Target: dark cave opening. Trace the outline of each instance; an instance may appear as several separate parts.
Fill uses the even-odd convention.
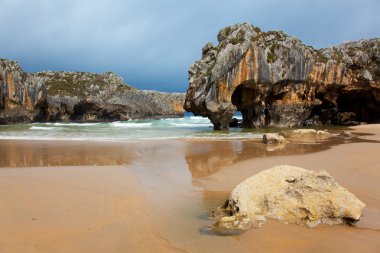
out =
[[[34,120],[38,122],[46,122],[48,117],[48,104],[45,100],[43,103],[39,104],[36,105],[36,111],[38,111],[38,112],[35,116]]]
[[[122,105],[113,104],[105,106],[104,105],[89,101],[82,101],[74,106],[73,114],[70,116],[70,120],[76,121],[93,122],[106,121],[125,120],[129,119],[128,114],[128,109],[126,106]]]
[[[380,102],[376,100],[372,90],[335,90],[336,98],[329,100],[326,96],[326,94],[319,94],[317,98],[321,100],[322,104],[312,109],[310,118],[308,123],[306,125],[318,124],[322,124],[345,125],[347,126],[352,125],[356,125],[361,122],[370,123],[380,123]],[[313,118],[319,119],[316,121],[310,121]]]
[[[339,95],[337,100],[338,112],[335,118],[335,123],[340,124],[345,123],[345,121],[351,121],[371,123],[380,123],[380,104],[375,98],[373,94],[370,90],[363,90],[359,91],[355,90],[356,91],[342,91]]]
[[[256,111],[257,103],[256,99],[258,94],[255,89],[249,86],[249,84],[243,84],[239,86],[238,86],[233,93],[231,99],[232,104],[236,106],[237,107],[237,111],[240,111],[242,115],[243,120],[242,121],[238,126],[242,128],[250,128],[254,127],[253,123],[256,118],[257,116],[258,118],[258,114]]]

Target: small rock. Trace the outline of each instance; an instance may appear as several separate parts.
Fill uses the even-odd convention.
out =
[[[244,215],[236,215],[234,216],[225,216],[218,220],[212,227],[212,231],[220,235],[235,235],[240,234],[252,228],[257,228],[262,226],[266,221],[264,217],[261,217],[261,219],[254,220]]]
[[[314,137],[316,135],[317,131],[314,129],[295,129],[297,130],[285,131],[281,132],[280,134],[286,138],[290,138],[305,137]]]
[[[353,134],[349,131],[341,131],[338,135],[338,136],[343,137],[350,138],[348,137],[353,137]]]
[[[262,139],[262,143],[267,144],[275,144],[282,143],[286,142],[286,140],[283,136],[278,134],[279,133],[268,133],[264,134]]]
[[[287,138],[328,138],[332,135],[326,131],[321,130],[309,129],[295,129],[297,130],[286,131],[279,133],[283,136]]]
[[[331,135],[329,132],[328,132],[324,130],[318,130],[316,133],[316,137],[322,139],[326,139],[332,136]]]

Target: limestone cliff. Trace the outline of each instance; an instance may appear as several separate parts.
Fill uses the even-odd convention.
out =
[[[33,120],[37,120],[40,118],[47,99],[47,91],[45,86],[41,80],[32,76],[27,75],[16,62],[2,59],[0,62],[0,124],[23,122],[29,122]]]
[[[101,74],[80,72],[52,72],[25,73],[15,61],[0,59],[0,124],[5,124],[21,122],[48,121],[102,121],[125,120],[132,118],[145,118],[179,116],[184,112],[182,106],[184,99],[184,94],[140,90],[125,84],[122,78],[111,72]]]
[[[257,27],[245,23],[229,26],[219,31],[217,47],[208,42],[202,49],[202,59],[194,63],[189,70],[189,79],[190,83],[187,91],[184,109],[198,115],[207,116],[214,125],[214,129],[228,129],[230,121],[235,111],[241,111],[243,116],[241,127],[256,127],[277,126],[282,127],[327,124],[351,125],[360,122],[380,122],[380,39],[361,40],[356,42],[348,42],[338,46],[317,50],[309,46],[304,45],[301,41],[280,31],[263,32]]]

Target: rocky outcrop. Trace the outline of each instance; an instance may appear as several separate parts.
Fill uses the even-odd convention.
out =
[[[332,136],[331,135],[329,132],[323,130],[307,129],[294,129],[296,130],[292,130],[284,131],[280,132],[280,135],[286,138],[309,138],[326,139]]]
[[[301,41],[280,31],[263,32],[257,27],[246,23],[229,26],[219,31],[217,47],[208,42],[202,49],[202,58],[191,66],[189,70],[189,86],[187,91],[184,109],[198,115],[207,116],[214,125],[214,129],[227,129],[230,121],[235,111],[241,111],[243,116],[241,127],[265,127],[269,126],[286,127],[329,124],[350,125],[366,122],[370,123],[380,121],[380,39],[363,40],[345,43],[339,46],[317,50],[309,46],[304,45]]]
[[[8,60],[0,60],[0,124],[23,122],[30,122],[34,120],[38,120],[44,112],[47,98],[47,92],[46,87],[40,79],[26,74],[16,62]]]
[[[105,121],[124,120],[140,118],[147,118],[177,116],[183,115],[184,111],[182,107],[184,99],[184,94],[178,93],[168,93],[153,91],[143,91],[125,84],[122,78],[111,72],[101,74],[80,72],[50,72],[25,73],[15,61],[0,59],[0,124],[6,124],[20,122],[49,121]]]
[[[225,204],[217,209],[213,215],[219,219],[213,226],[214,231],[222,234],[239,233],[253,227],[259,227],[266,222],[266,219],[273,219],[288,223],[292,223],[302,225],[309,227],[314,227],[320,224],[334,224],[347,223],[352,225],[360,219],[361,212],[365,205],[351,193],[344,188],[338,185],[332,177],[325,171],[315,172],[292,166],[282,165],[261,172],[245,180],[234,189]]]
[[[283,136],[277,133],[268,133],[264,134],[262,139],[262,143],[267,144],[275,144],[286,143],[287,141]]]

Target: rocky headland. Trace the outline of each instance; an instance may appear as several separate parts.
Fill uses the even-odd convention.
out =
[[[83,122],[109,121],[148,118],[182,116],[184,112],[182,107],[185,95],[180,93],[169,93],[153,91],[139,90],[124,83],[123,79],[112,72],[107,72],[102,74],[81,72],[64,72],[52,71],[32,73],[25,73],[17,62],[0,58],[0,124],[8,124],[22,122],[54,122],[58,121],[67,122],[73,121]]]
[[[344,43],[338,46],[331,47],[318,50],[304,44],[298,39],[288,35],[281,31],[273,31],[263,32],[259,28],[247,23],[231,25],[218,32],[218,46],[208,42],[202,49],[202,58],[194,63],[189,70],[189,86],[187,91],[184,109],[195,114],[208,117],[214,125],[214,129],[228,129],[232,118],[235,111],[241,111],[244,120],[239,126],[244,128],[273,126],[278,127],[287,127],[331,124],[336,125],[355,125],[361,122],[374,123],[380,121],[380,42],[379,38]]]

